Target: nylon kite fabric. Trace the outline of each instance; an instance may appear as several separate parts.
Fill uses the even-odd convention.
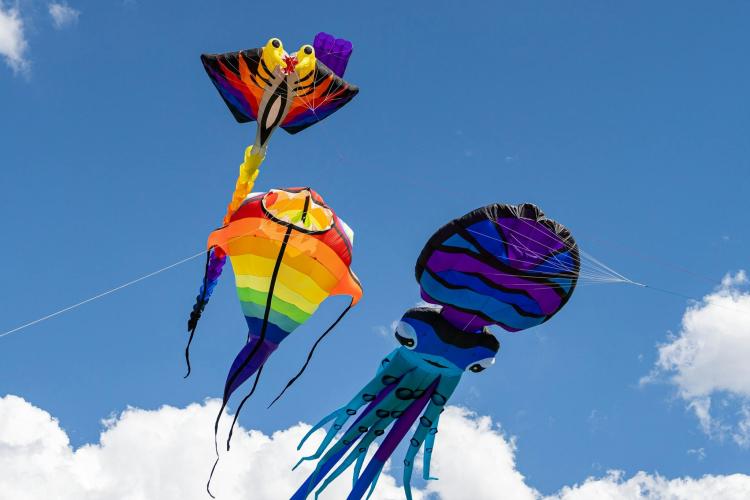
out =
[[[330,69],[316,57],[316,48],[311,45],[304,45],[293,55],[287,54],[279,38],[272,38],[264,47],[220,54],[205,54],[200,57],[209,77],[237,121],[241,123],[257,121],[259,126],[256,149],[264,148],[272,132],[279,126],[288,132],[294,134],[324,119],[348,103],[360,91],[357,87],[348,83],[341,78],[352,51],[351,42],[322,33],[316,39],[324,60],[334,65],[335,69]]]
[[[218,277],[215,270],[228,255],[234,274],[238,297],[248,328],[247,342],[237,356],[230,369],[224,389],[224,405],[235,390],[261,367],[284,339],[311,316],[329,295],[349,295],[352,307],[359,301],[362,295],[361,285],[351,269],[353,233],[314,190],[307,188],[289,188],[251,195],[230,219],[227,225],[214,231],[208,239],[208,247],[216,259],[216,265],[207,267],[206,289],[212,289]]]
[[[188,324],[191,334],[185,354],[190,374],[189,349],[198,320],[215,286],[228,257],[234,273],[238,299],[248,327],[247,340],[231,364],[224,387],[221,409],[217,417],[214,430],[216,435],[220,418],[232,394],[254,374],[256,381],[235,412],[235,422],[244,404],[254,391],[265,363],[283,340],[312,315],[326,298],[332,295],[350,296],[350,304],[314,344],[301,370],[289,381],[282,394],[305,370],[316,347],[362,297],[362,287],[351,269],[353,232],[325,202],[321,196],[310,188],[288,188],[250,194],[225,225],[211,233],[208,240],[207,260],[203,283]],[[231,428],[227,448],[231,439]]]
[[[466,331],[480,331],[483,327],[495,324],[509,331],[521,331],[545,322],[562,308],[574,291],[580,268],[579,251],[574,239],[565,227],[546,217],[538,207],[532,204],[511,205],[493,204],[473,211],[446,224],[431,237],[420,254],[415,270],[423,301],[443,305],[443,314],[452,324]]]
[[[546,321],[561,309],[573,293],[580,268],[577,246],[567,229],[546,217],[539,208],[531,204],[513,205],[492,204],[473,211],[446,224],[429,239],[417,260],[416,275],[423,299],[433,305],[409,309],[396,324],[394,335],[400,346],[382,360],[374,377],[347,403],[324,418],[308,432],[299,447],[319,429],[331,423],[315,453],[300,460],[317,460],[316,468],[292,496],[292,500],[302,500],[313,494],[317,497],[327,486],[353,464],[353,485],[347,499],[354,500],[370,496],[387,461],[414,426],[403,462],[403,486],[407,500],[412,500],[411,480],[418,451],[424,446],[422,478],[429,481],[431,459],[434,453],[440,415],[465,372],[479,373],[492,366],[501,344],[488,328],[497,324],[510,331],[519,331]],[[379,436],[384,436],[372,458],[366,463],[368,452]]]
[[[265,158],[268,143],[275,130],[280,127],[293,134],[311,126],[326,118],[351,101],[359,91],[357,87],[346,82],[342,78],[352,52],[352,43],[344,39],[338,39],[329,34],[321,32],[316,35],[313,45],[305,44],[294,54],[287,54],[280,39],[271,37],[264,47],[217,54],[202,54],[201,60],[206,73],[236,120],[241,123],[257,121],[257,128],[254,144],[247,148],[240,170],[233,195],[224,219],[225,224],[252,189],[260,167]]]

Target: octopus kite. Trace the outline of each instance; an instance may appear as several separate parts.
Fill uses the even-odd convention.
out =
[[[488,328],[495,325],[515,333],[545,322],[560,310],[571,297],[577,282],[580,266],[578,247],[567,229],[545,216],[538,207],[528,203],[516,206],[495,204],[478,209],[448,223],[430,238],[417,260],[416,275],[423,300],[432,305],[408,310],[395,327],[395,338],[402,345],[382,360],[376,375],[344,406],[325,417],[308,432],[299,447],[317,430],[332,421],[323,440],[314,454],[299,461],[318,460],[316,468],[293,495],[291,500],[302,500],[315,490],[315,496],[354,463],[353,487],[347,499],[358,499],[372,494],[383,467],[414,423],[418,422],[403,463],[403,484],[407,500],[412,498],[410,482],[417,453],[424,446],[423,478],[428,481],[440,414],[465,372],[478,373],[493,365],[500,344]],[[367,451],[374,441],[384,435],[383,439],[371,460],[365,465]],[[356,419],[336,438],[351,417]]]

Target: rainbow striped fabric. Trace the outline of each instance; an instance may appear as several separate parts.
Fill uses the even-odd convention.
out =
[[[218,247],[229,256],[235,276],[238,297],[252,337],[261,335],[266,314],[265,340],[276,345],[313,314],[321,303],[330,295],[350,295],[354,305],[362,296],[362,287],[351,269],[353,233],[345,223],[339,219],[316,192],[308,188],[292,188],[251,195],[234,214],[227,225],[213,232],[209,238],[208,247]]]

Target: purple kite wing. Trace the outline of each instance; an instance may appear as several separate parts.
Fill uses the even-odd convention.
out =
[[[352,53],[353,47],[352,43],[348,40],[335,38],[334,36],[324,32],[320,32],[316,36],[313,44],[316,58],[334,72],[338,77],[343,77],[350,57]]]

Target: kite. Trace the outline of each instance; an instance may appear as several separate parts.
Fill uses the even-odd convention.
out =
[[[577,283],[580,266],[578,246],[567,229],[544,215],[536,205],[522,204],[517,206],[494,204],[475,210],[445,225],[430,238],[418,258],[415,271],[422,297],[430,305],[407,310],[395,328],[395,337],[401,345],[382,360],[377,373],[350,402],[319,421],[301,441],[298,450],[315,431],[333,421],[315,454],[299,460],[318,460],[316,468],[294,494],[291,500],[303,500],[315,490],[316,495],[354,463],[353,487],[347,499],[358,499],[372,494],[383,467],[414,423],[418,422],[404,459],[403,482],[407,500],[412,498],[410,483],[416,454],[424,444],[423,478],[428,481],[440,415],[464,372],[480,373],[493,364],[500,345],[489,329],[494,324],[510,332],[525,330],[546,321],[559,311],[569,299]],[[384,435],[383,441],[365,467],[366,452],[374,441]],[[335,437],[363,406],[366,406],[331,447]]]
[[[360,89],[343,80],[343,75],[352,52],[352,43],[323,32],[317,34],[312,45],[307,44],[291,55],[286,52],[279,38],[271,38],[264,47],[220,54],[202,54],[201,60],[208,75],[237,122],[242,123],[257,121],[257,130],[254,144],[247,148],[234,193],[225,217],[225,223],[251,190],[259,168],[265,156],[269,139],[275,130],[280,127],[291,134],[295,134],[328,117],[353,99]]]
[[[251,193],[226,224],[209,235],[204,279],[188,322],[190,334],[185,353],[189,376],[190,370],[189,348],[200,317],[209,300],[228,257],[234,271],[238,297],[248,328],[247,340],[230,367],[223,391],[222,406],[215,423],[215,437],[222,413],[232,394],[246,381],[255,374],[255,382],[235,413],[233,427],[244,404],[254,392],[264,365],[282,341],[313,314],[329,295],[348,295],[351,302],[337,319],[315,342],[302,369],[289,382],[277,399],[304,372],[317,346],[362,297],[362,287],[351,269],[353,232],[335,213],[314,190],[307,188],[270,189],[267,193]],[[229,450],[231,430],[226,444]]]

